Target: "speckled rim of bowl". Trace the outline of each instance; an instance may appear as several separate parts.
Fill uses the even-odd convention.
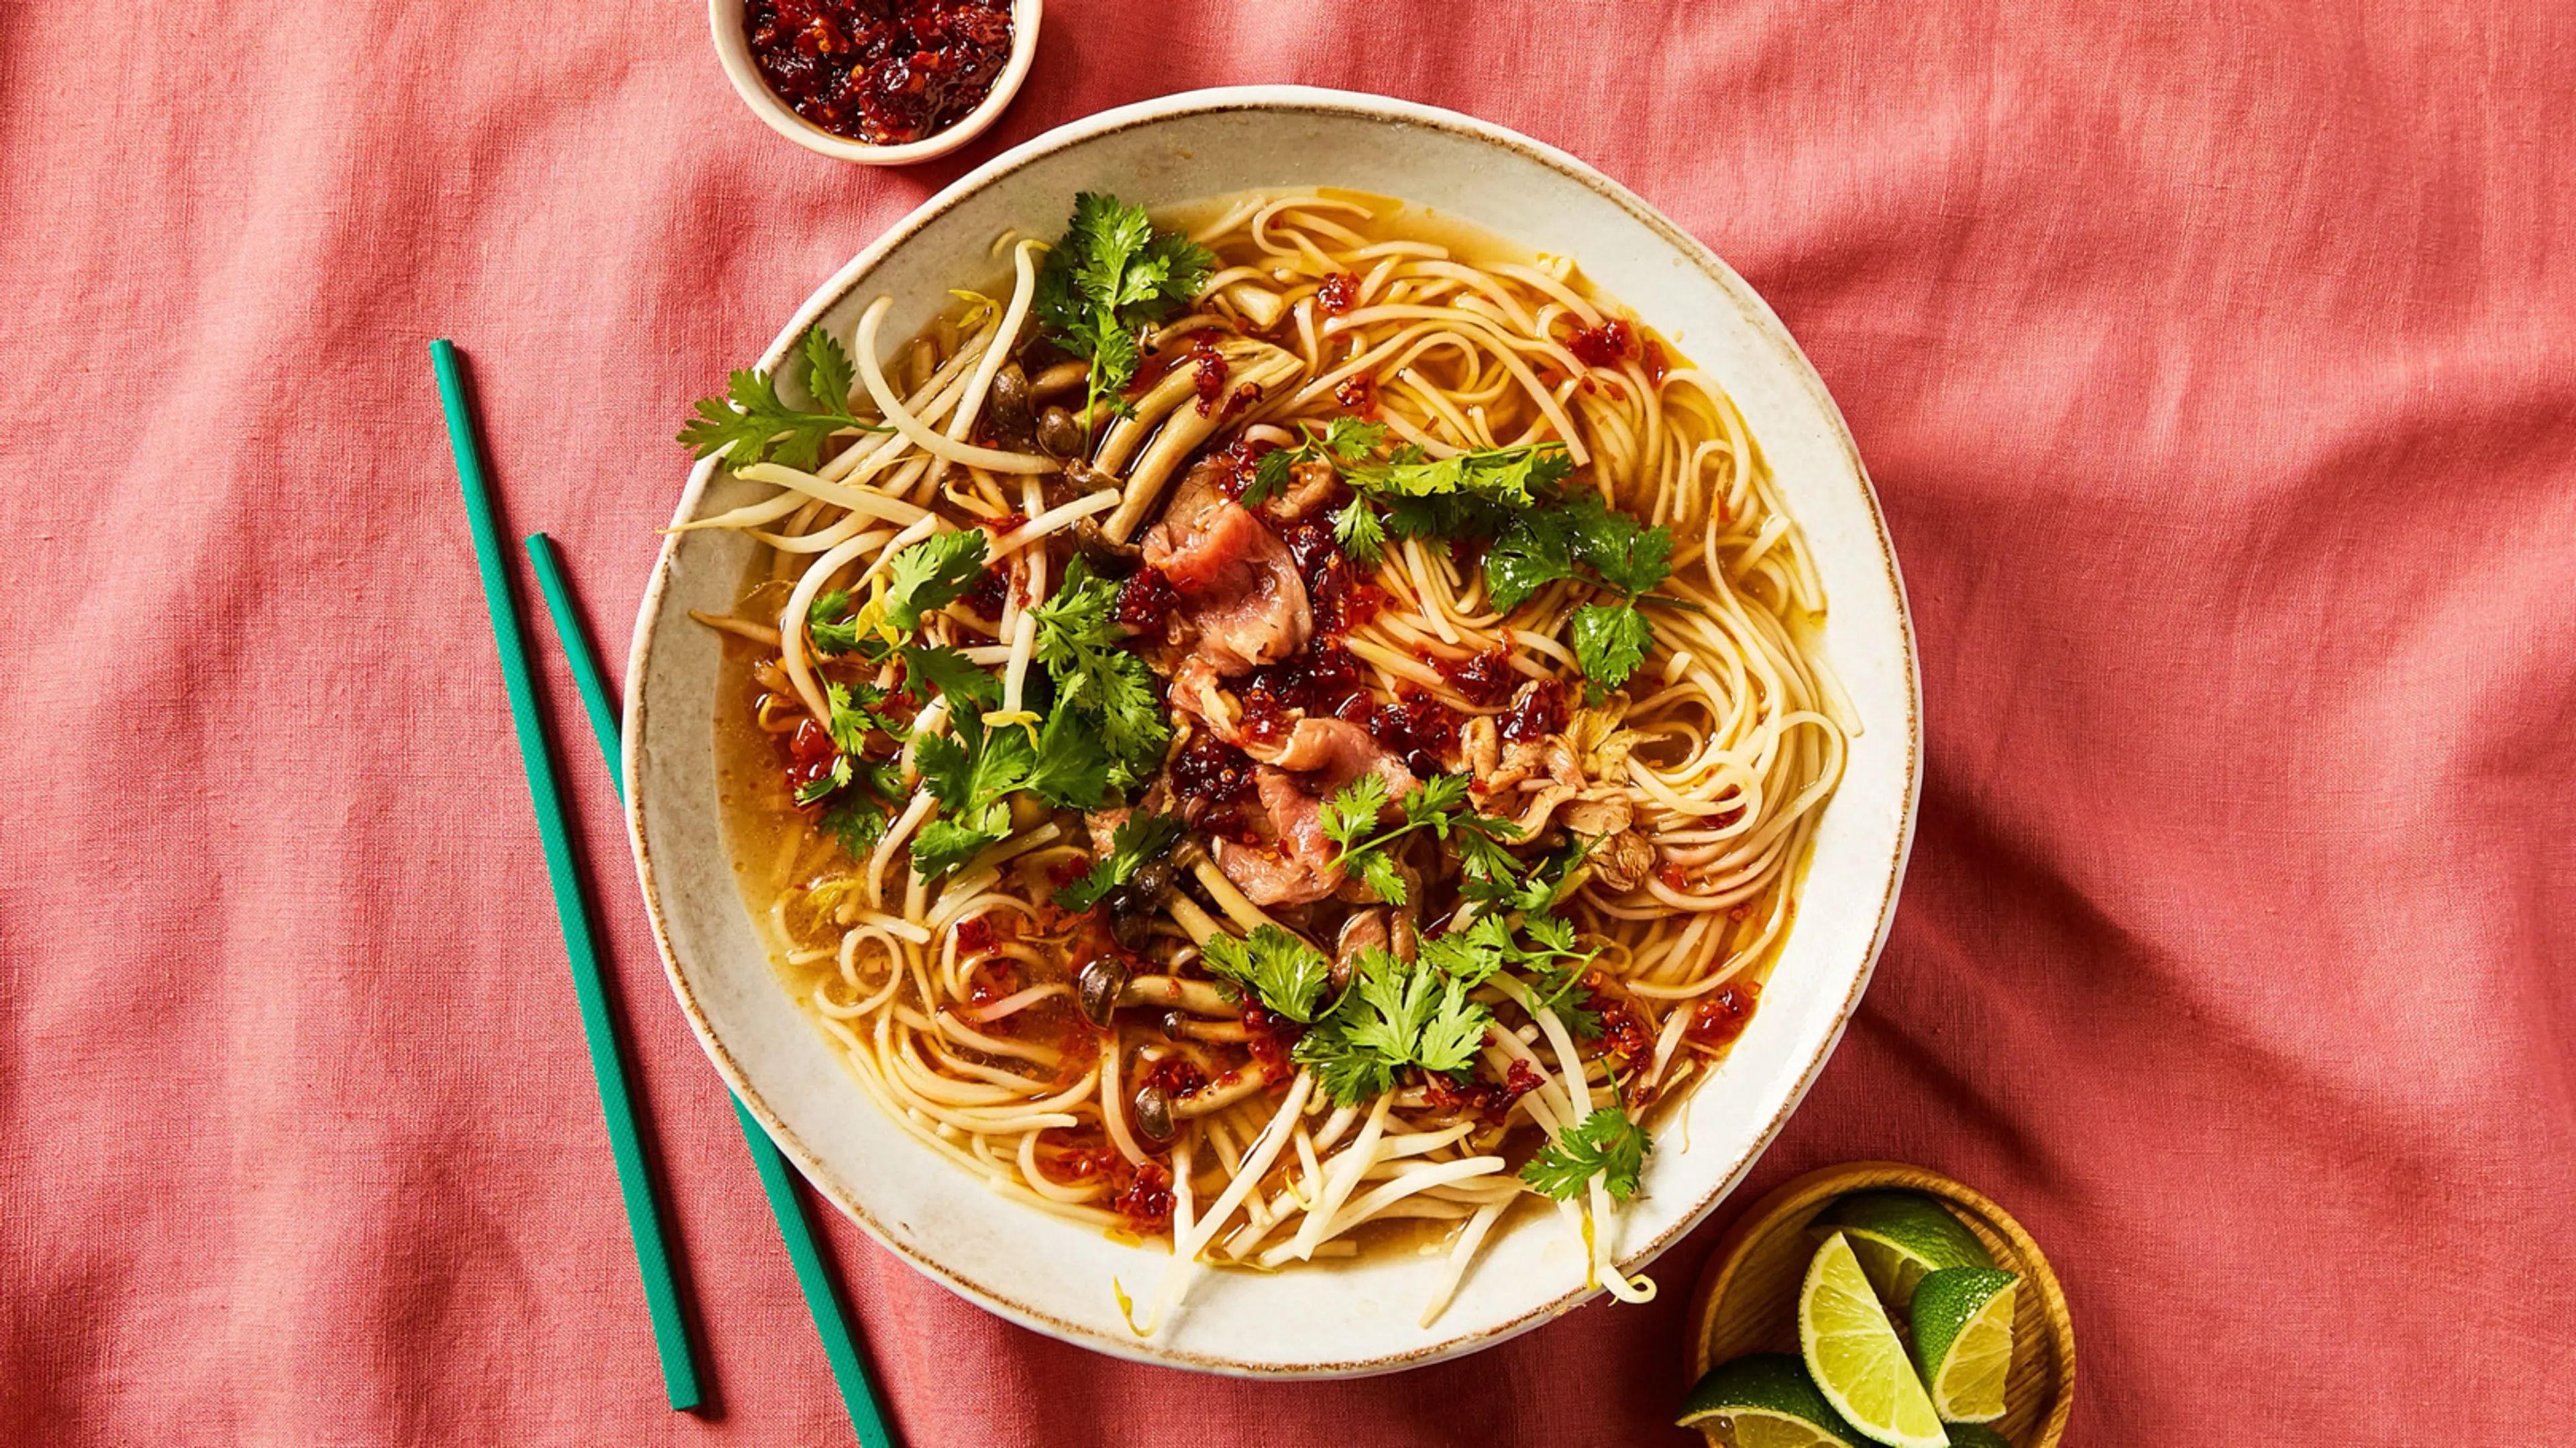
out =
[[[1502,148],[1562,174],[1614,204],[1706,275],[1796,375],[1832,434],[1858,486],[1894,609],[1904,695],[1902,780],[1891,863],[1866,950],[1819,1046],[1762,1129],[1697,1201],[1643,1245],[1627,1245],[1618,1265],[1632,1276],[1695,1229],[1742,1183],[1813,1085],[1856,1012],[1887,939],[1915,832],[1922,783],[1920,663],[1903,581],[1877,495],[1838,407],[1804,354],[1765,301],[1712,250],[1615,181],[1566,152],[1492,123],[1446,109],[1376,95],[1302,86],[1244,86],[1196,90],[1117,107],[1055,128],[994,157],[932,197],[862,250],[800,305],[756,365],[781,366],[809,326],[843,301],[894,251],[978,189],[1047,155],[1125,130],[1185,115],[1247,111],[1326,113],[1431,128]],[[971,1280],[894,1238],[750,1085],[744,1069],[714,1032],[674,952],[648,839],[649,790],[641,787],[644,695],[657,623],[682,535],[667,536],[639,609],[626,678],[623,773],[638,783],[627,798],[629,830],[647,908],[673,992],[719,1074],[814,1187],[911,1267],[999,1316],[1078,1346],[1139,1362],[1249,1377],[1339,1378],[1377,1375],[1469,1355],[1532,1330],[1603,1293],[1579,1282],[1510,1318],[1426,1347],[1364,1359],[1273,1365],[1172,1349],[1167,1343],[1099,1331],[1016,1300],[997,1284]],[[717,468],[709,459],[693,467],[673,515],[675,525],[694,516]]]
[[[1041,26],[1043,0],[1012,0],[1013,43],[1005,68],[984,100],[953,126],[923,140],[896,145],[873,145],[838,136],[807,121],[768,88],[753,60],[743,26],[745,0],[709,0],[714,46],[728,79],[744,103],[771,128],[802,147],[833,158],[871,166],[899,166],[933,159],[959,148],[988,128],[1016,96],[1032,64]]]

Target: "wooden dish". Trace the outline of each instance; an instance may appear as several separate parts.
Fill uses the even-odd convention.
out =
[[[1933,1197],[1959,1217],[2003,1267],[2024,1279],[2015,1306],[2015,1356],[2006,1391],[2007,1412],[1991,1426],[2017,1448],[2057,1448],[2071,1414],[2075,1376],[2075,1348],[2071,1317],[2059,1283],[2039,1247],[2010,1215],[1979,1192],[1923,1168],[1888,1162],[1856,1162],[1820,1169],[1783,1184],[1738,1218],[1725,1232],[1700,1280],[1692,1305],[1687,1365],[1693,1383],[1713,1365],[1751,1352],[1799,1352],[1796,1317],[1798,1291],[1817,1243],[1807,1230],[1812,1219],[1845,1193],[1873,1189],[1909,1190]]]

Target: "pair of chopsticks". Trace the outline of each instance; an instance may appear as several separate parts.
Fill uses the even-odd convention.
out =
[[[703,1400],[695,1354],[664,1233],[663,1215],[647,1165],[640,1126],[571,842],[570,819],[538,705],[531,662],[457,352],[449,340],[432,341],[432,357],[487,604],[580,1006],[580,1012],[672,1409],[691,1410]],[[865,1448],[893,1448],[893,1441],[847,1310],[783,1154],[736,1097],[731,1101],[857,1435]],[[619,716],[595,650],[573,604],[559,555],[547,535],[535,533],[524,542],[613,781],[623,797]]]

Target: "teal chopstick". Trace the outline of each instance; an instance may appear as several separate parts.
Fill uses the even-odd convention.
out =
[[[788,1161],[743,1104],[728,1092],[853,1426],[865,1448],[893,1448],[894,1443],[846,1306],[796,1187]],[[524,540],[559,641],[586,707],[613,783],[624,798],[620,714],[594,646],[571,597],[558,550],[547,535],[539,531]]]
[[[635,1101],[629,1085],[573,851],[565,806],[543,727],[522,628],[490,495],[479,437],[464,392],[455,348],[446,338],[431,343],[431,353],[492,627],[573,977],[585,1034],[671,1406],[679,1411],[699,1406],[702,1396],[697,1367],[643,1146]]]

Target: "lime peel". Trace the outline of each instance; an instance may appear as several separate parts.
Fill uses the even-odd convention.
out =
[[[1738,1448],[1865,1448],[1867,1439],[1847,1423],[1818,1392],[1802,1361],[1795,1355],[1773,1353],[1739,1357],[1711,1368],[1694,1387],[1676,1424],[1727,1434]]]
[[[1937,1412],[1944,1420],[1973,1423],[1989,1422],[2003,1416],[2013,1348],[2013,1318],[2018,1277],[2013,1273],[1987,1268],[1961,1267],[1931,1272],[1922,1279],[1911,1304],[1915,1360]]]
[[[1991,1268],[1995,1265],[1988,1251],[1960,1220],[1930,1196],[1908,1191],[1878,1190],[1846,1194],[1817,1216],[1811,1228],[1820,1239],[1837,1229],[1846,1234],[1865,1273],[1890,1311],[1904,1314],[1922,1277],[1931,1271],[1957,1267]]]

